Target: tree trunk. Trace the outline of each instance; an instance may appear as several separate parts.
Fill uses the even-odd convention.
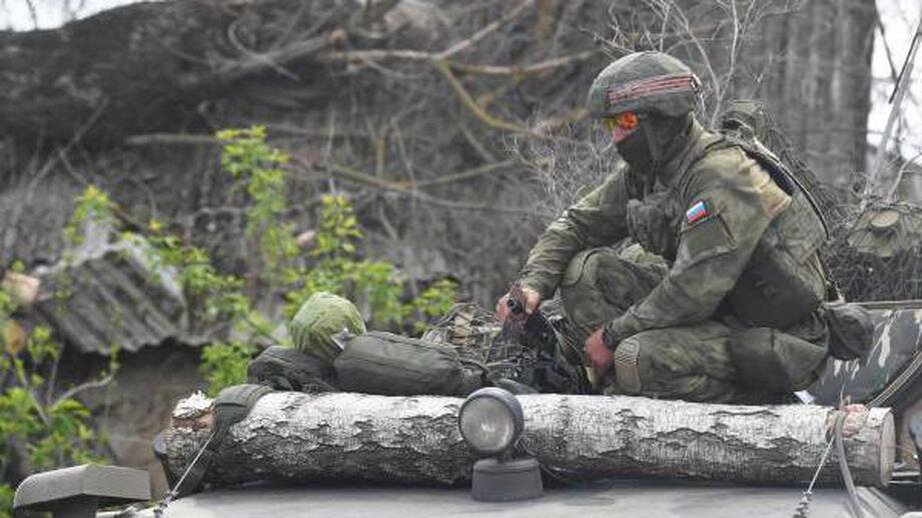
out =
[[[811,478],[826,447],[826,432],[833,409],[819,406],[746,406],[701,404],[628,397],[545,395],[519,396],[526,417],[525,432],[520,445],[536,456],[543,466],[560,475],[580,479],[647,476],[693,478],[756,484],[798,484]],[[271,393],[260,400],[245,420],[232,427],[205,480],[220,484],[237,483],[261,479],[285,479],[303,482],[330,480],[360,480],[451,485],[468,479],[474,457],[458,431],[456,417],[463,399],[436,396],[390,397],[347,393],[312,395],[297,393]],[[893,419],[888,409],[875,408],[865,415],[857,432],[846,438],[845,449],[856,484],[880,486],[890,479],[894,455]],[[206,429],[193,430],[177,420],[167,434],[168,463],[173,474],[180,474],[208,433]],[[839,470],[833,453],[819,479],[830,483],[839,479]]]
[[[760,70],[764,77],[756,97],[764,99],[801,156],[822,180],[844,190],[848,188],[856,171],[864,171],[867,145],[867,122],[870,109],[871,61],[877,12],[874,3],[862,0],[817,0],[801,4],[802,8],[769,19],[751,35],[755,41],[745,60],[747,70]],[[743,91],[749,88],[753,81],[742,81]],[[745,91],[736,94],[746,97]]]

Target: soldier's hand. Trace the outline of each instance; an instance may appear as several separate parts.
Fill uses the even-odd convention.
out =
[[[525,319],[533,313],[538,307],[543,299],[537,291],[523,286],[518,288],[521,294],[519,299],[523,306],[523,312],[518,314],[513,314],[509,306],[509,301],[512,296],[509,292],[499,299],[496,305],[496,318],[500,321],[504,321],[509,318],[516,320],[521,319]]]
[[[613,352],[606,347],[602,337],[603,329],[601,328],[591,334],[585,341],[584,352],[586,358],[590,365],[595,371],[599,379],[612,367],[614,358]]]

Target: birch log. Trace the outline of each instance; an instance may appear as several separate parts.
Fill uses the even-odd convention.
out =
[[[827,445],[826,434],[834,413],[833,408],[803,405],[781,406],[712,405],[641,398],[544,394],[519,397],[527,420],[521,444],[547,468],[563,476],[581,479],[654,476],[719,480],[753,484],[798,484],[811,479]],[[346,393],[315,395],[282,392],[270,394],[258,401],[247,418],[232,427],[205,480],[222,485],[270,478],[299,481],[360,480],[449,485],[467,481],[474,457],[459,433],[455,418],[463,399],[437,396],[393,397]],[[857,485],[880,486],[890,479],[894,456],[893,417],[887,408],[874,408],[860,416],[855,433],[845,438],[846,457]],[[167,434],[168,469],[179,475],[209,432],[206,427],[195,430],[188,418],[176,421]],[[839,468],[833,451],[819,479],[824,482],[839,482]]]

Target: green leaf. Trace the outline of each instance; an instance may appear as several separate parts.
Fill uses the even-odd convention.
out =
[[[256,353],[256,348],[248,344],[240,342],[232,342],[227,344],[217,343],[206,346],[202,349],[202,362],[199,371],[208,384],[208,394],[214,396],[221,390],[226,387],[246,382],[246,369],[249,362]]]

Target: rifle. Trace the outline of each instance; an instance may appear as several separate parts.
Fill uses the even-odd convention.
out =
[[[575,378],[558,362],[558,350],[560,338],[551,321],[539,310],[535,309],[527,319],[513,318],[507,319],[503,326],[502,335],[515,341],[535,353],[535,361],[532,379],[536,389],[542,392],[564,392],[576,382],[580,392],[584,392],[589,383],[579,375],[584,371],[580,365],[574,365]],[[506,303],[511,315],[520,316],[524,315],[524,306],[520,292],[513,288]]]

